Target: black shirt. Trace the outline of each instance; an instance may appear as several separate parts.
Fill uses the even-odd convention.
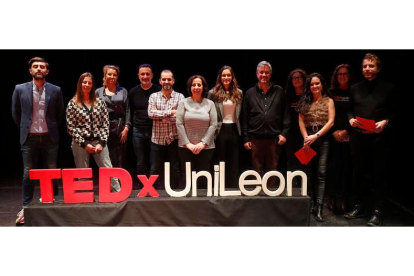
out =
[[[395,115],[395,104],[397,97],[395,90],[394,85],[386,81],[377,78],[371,81],[365,80],[352,86],[350,92],[350,110],[348,113],[348,120],[357,116],[366,119],[371,119],[376,122],[388,119],[391,124]]]
[[[160,86],[155,84],[151,84],[153,85],[147,90],[142,89],[141,85],[136,86],[130,90],[129,94],[130,106],[132,118],[132,125],[137,128],[142,127],[152,127],[152,120],[148,116],[148,103],[150,95],[161,90]]]
[[[294,136],[298,135],[296,134],[301,134],[299,126],[299,113],[295,110],[300,99],[302,95],[297,95],[295,94],[290,97],[289,103],[290,111],[290,115],[291,125],[289,133],[289,137]]]
[[[269,139],[273,138],[277,139],[280,134],[286,138],[290,127],[290,116],[285,93],[281,87],[271,83],[269,89],[266,94],[261,90],[258,84],[247,91],[244,98],[242,110],[242,126],[245,143],[250,141],[249,137],[260,139]]]
[[[331,90],[332,98],[334,102],[335,108],[335,118],[334,125],[331,130],[333,132],[337,130],[343,130],[347,129],[347,131],[350,127],[350,126],[348,118],[349,104],[349,97],[350,89],[338,89],[334,90]]]

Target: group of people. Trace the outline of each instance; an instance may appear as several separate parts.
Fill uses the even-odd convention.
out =
[[[289,75],[285,89],[271,82],[272,66],[268,61],[261,61],[256,67],[257,84],[244,93],[240,90],[233,68],[224,65],[219,71],[215,85],[210,91],[205,78],[200,75],[191,76],[187,82],[188,98],[173,89],[175,79],[172,70],[163,70],[160,75],[159,86],[152,83],[153,75],[151,64],[142,64],[137,71],[140,84],[128,91],[119,85],[118,80],[120,73],[119,67],[107,64],[103,69],[103,86],[95,90],[95,78],[88,72],[81,74],[75,94],[66,107],[66,128],[72,139],[72,149],[76,168],[88,168],[91,154],[99,167],[126,167],[126,145],[129,129],[133,131],[132,140],[137,160],[137,175],[160,175],[154,188],[164,189],[163,172],[164,162],[170,162],[172,188],[183,188],[185,181],[185,163],[190,162],[192,171],[208,171],[212,169],[212,165],[222,161],[226,163],[225,177],[226,187],[237,187],[239,174],[239,144],[242,139],[245,150],[251,150],[252,167],[261,175],[277,169],[282,149],[286,150],[289,171],[302,170],[308,173],[309,194],[312,203],[310,212],[314,214],[317,221],[323,221],[323,201],[325,193],[325,184],[329,179],[333,187],[329,208],[345,212],[344,218],[351,219],[367,215],[370,182],[374,183],[374,208],[367,225],[377,226],[381,224],[381,209],[386,187],[385,167],[388,151],[387,125],[394,120],[395,112],[392,99],[393,85],[377,77],[382,65],[380,59],[375,54],[368,54],[363,58],[362,71],[365,80],[353,86],[353,73],[349,64],[342,64],[335,68],[329,88],[322,75],[315,73],[308,75],[301,69],[295,69]],[[28,62],[33,81],[16,86],[12,100],[12,112],[15,122],[20,128],[20,140],[24,166],[23,183],[23,208],[19,213],[15,224],[24,224],[24,208],[33,200],[33,188],[28,175],[29,170],[37,167],[37,159],[41,154],[45,168],[55,168],[59,139],[58,126],[65,116],[62,92],[60,88],[45,81],[50,66],[43,58],[35,57]],[[301,164],[295,154],[300,148],[308,152],[311,148],[317,155],[306,165]],[[368,130],[361,128],[362,122],[357,117],[375,120],[375,128]],[[119,180],[111,178],[111,191],[116,192],[122,189]],[[277,188],[276,178],[270,178],[268,188]],[[346,212],[349,203],[355,204],[350,212]],[[352,182],[354,198],[348,194]],[[54,192],[57,193],[57,186],[54,182]]]

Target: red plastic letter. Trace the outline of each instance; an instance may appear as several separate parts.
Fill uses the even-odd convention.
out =
[[[130,195],[132,191],[132,180],[131,176],[128,171],[120,168],[99,168],[99,202],[121,202],[127,199]],[[111,178],[118,178],[119,182],[122,183],[120,191],[111,193]]]
[[[93,190],[93,181],[89,180],[76,181],[75,178],[92,178],[92,168],[84,168],[82,169],[63,169],[62,172],[63,187],[64,195],[64,203],[90,203],[94,201],[94,193],[90,192],[76,193],[76,191],[83,190]]]
[[[53,195],[53,190],[52,179],[60,179],[61,177],[61,169],[44,169],[40,170],[30,170],[29,172],[29,176],[31,180],[39,179],[40,183],[40,192],[42,200],[42,203],[53,203],[54,196]]]
[[[143,184],[144,185],[141,191],[139,192],[138,197],[145,197],[147,194],[148,193],[153,197],[159,197],[159,196],[158,192],[154,189],[153,185],[157,179],[158,177],[158,175],[151,175],[149,179],[144,175],[138,175],[138,178]]]

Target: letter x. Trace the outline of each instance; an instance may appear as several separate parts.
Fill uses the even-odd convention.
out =
[[[138,179],[142,182],[144,186],[140,192],[139,191],[138,197],[145,197],[148,193],[153,197],[159,197],[159,195],[157,191],[155,190],[153,186],[158,177],[158,175],[151,175],[149,179],[144,175],[138,175]]]

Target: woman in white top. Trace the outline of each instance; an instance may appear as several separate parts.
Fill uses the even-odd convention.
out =
[[[242,97],[242,90],[238,89],[238,84],[233,69],[229,66],[223,66],[219,71],[215,87],[209,91],[208,98],[214,102],[217,110],[218,125],[216,133],[216,146],[217,148],[214,160],[216,162],[225,162],[225,177],[226,187],[238,187],[239,169],[239,142],[241,131],[239,117],[241,109]]]
[[[187,83],[188,87],[188,91],[191,96],[183,100],[179,103],[176,115],[176,121],[178,136],[179,154],[184,172],[186,162],[190,162],[192,171],[209,171],[215,147],[214,140],[214,136],[217,126],[217,113],[213,101],[206,99],[208,88],[204,77],[197,75],[190,77]]]

